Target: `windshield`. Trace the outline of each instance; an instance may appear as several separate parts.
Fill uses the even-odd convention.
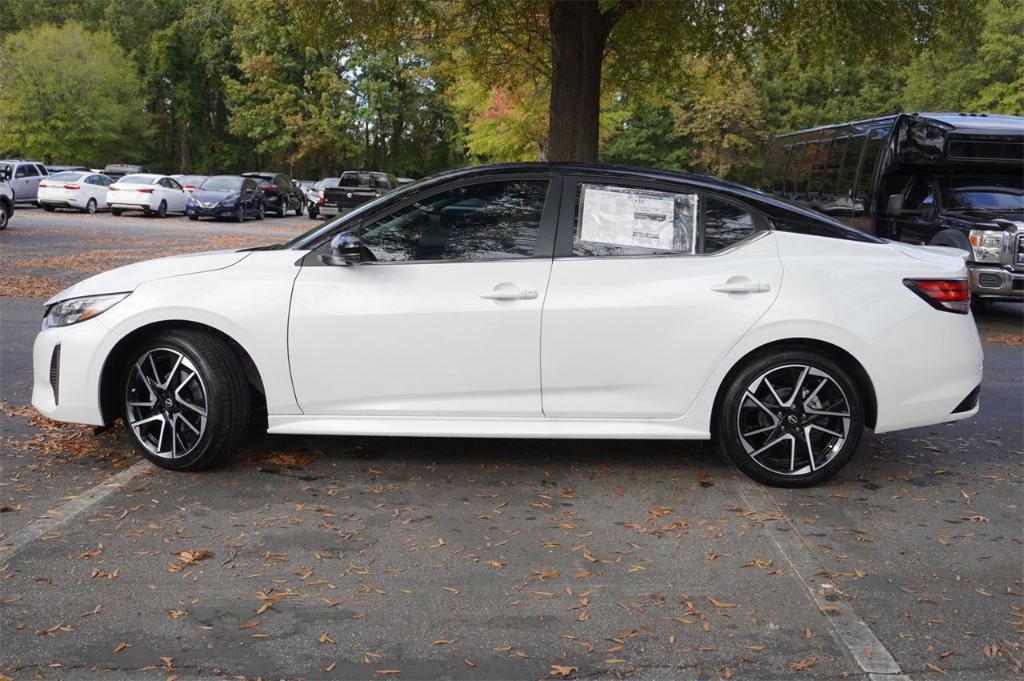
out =
[[[198,189],[208,191],[223,191],[227,192],[236,191],[240,191],[242,185],[243,179],[239,177],[225,176],[219,176],[206,179]]]
[[[146,185],[156,183],[157,178],[152,176],[138,175],[127,175],[118,180],[118,184],[141,184]]]
[[[59,172],[48,177],[47,180],[64,181],[76,181],[83,177],[83,172]]]
[[[340,178],[334,177],[324,179],[319,183],[322,188],[335,188],[340,186]]]
[[[950,210],[993,211],[1024,211],[1024,182],[1018,177],[987,177],[983,178],[973,177],[965,180],[952,179],[942,182],[942,203],[944,208]]]

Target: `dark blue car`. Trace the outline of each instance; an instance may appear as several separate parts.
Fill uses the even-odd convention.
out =
[[[255,180],[239,176],[214,176],[205,180],[192,194],[187,203],[186,212],[190,220],[197,220],[201,217],[226,218],[242,222],[248,217],[263,219],[265,212],[264,198]]]

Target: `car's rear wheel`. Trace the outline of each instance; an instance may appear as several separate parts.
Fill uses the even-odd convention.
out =
[[[123,211],[122,209],[118,208],[112,208],[111,211],[112,216],[118,216],[122,215]]]
[[[265,218],[265,204],[261,199],[258,203],[257,219],[262,220]]]
[[[44,211],[49,212],[53,212],[55,211],[55,207],[51,205],[43,204],[42,203],[42,207]]]
[[[736,466],[753,479],[766,484],[785,487],[800,487],[814,484],[829,478],[846,465],[858,446],[864,425],[863,400],[853,379],[844,368],[823,354],[813,350],[798,349],[773,352],[754,360],[742,368],[734,378],[719,406],[717,432],[720,447]]]
[[[229,347],[217,337],[196,331],[179,330],[163,332],[149,338],[140,345],[123,368],[121,384],[122,416],[137,449],[149,461],[161,467],[174,470],[198,470],[218,464],[237,447],[249,422],[250,396],[243,370]]]
[[[95,199],[90,198],[87,203],[85,208],[85,212],[89,214],[95,214],[97,211],[97,203]]]
[[[278,216],[282,218],[287,217],[288,207],[288,201],[286,196],[280,197],[279,205]]]
[[[6,229],[9,219],[10,214],[10,210],[6,202],[0,200],[0,230]]]
[[[160,203],[156,212],[157,217],[162,219],[166,217],[167,213],[167,206],[166,202],[162,200]]]

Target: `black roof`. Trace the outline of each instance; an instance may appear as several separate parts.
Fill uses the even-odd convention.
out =
[[[890,126],[899,119],[911,120],[917,122],[934,124],[951,132],[958,132],[966,134],[993,135],[1024,135],[1024,117],[994,114],[977,113],[921,112],[895,114],[879,117],[826,125],[788,132],[775,137],[782,138],[816,132],[852,127],[881,127]]]

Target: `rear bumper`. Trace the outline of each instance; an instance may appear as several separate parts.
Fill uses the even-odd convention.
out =
[[[1024,301],[1024,272],[1014,272],[999,266],[988,266],[973,264],[969,267],[969,272],[972,298],[981,299],[995,299]]]
[[[122,201],[116,201],[107,203],[109,208],[126,210],[156,210],[148,203],[138,203]]]

